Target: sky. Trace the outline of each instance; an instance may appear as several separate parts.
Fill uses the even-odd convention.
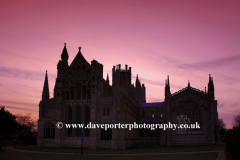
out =
[[[22,114],[31,113],[33,117],[38,117],[38,106],[42,92],[46,69],[48,74],[50,97],[53,97],[53,90],[57,73],[57,64],[60,59],[65,42],[68,50],[70,64],[76,55],[80,45],[82,54],[89,63],[94,59],[104,65],[104,78],[109,74],[111,84],[111,71],[113,66],[118,64],[132,66],[132,84],[137,74],[141,82],[145,84],[147,102],[160,102],[164,100],[164,94],[165,80],[169,74],[171,94],[187,86],[189,80],[191,86],[204,91],[209,79],[209,73],[213,78],[215,89],[215,98],[218,102],[218,115],[226,124],[228,128],[232,128],[233,116],[240,113],[240,76],[239,72],[240,64],[240,1],[183,0],[120,0],[85,0],[33,1],[29,0],[9,1],[0,0],[0,104],[14,114]]]

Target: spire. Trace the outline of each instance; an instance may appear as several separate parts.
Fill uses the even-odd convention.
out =
[[[66,43],[64,43],[64,47],[61,55],[61,58],[63,62],[67,62],[68,60],[68,56],[69,58],[68,53],[66,47]]]
[[[168,77],[168,86],[170,86],[169,79],[169,74]]]
[[[107,77],[106,80],[109,85],[109,78],[107,73]]]
[[[49,99],[49,87],[48,82],[47,69],[46,71],[45,80],[43,88],[42,96],[42,100],[46,100]]]
[[[188,86],[190,89],[190,80],[188,80]]]
[[[138,78],[138,73],[136,77],[136,81],[135,84],[136,82],[136,87],[139,88],[141,88],[141,86],[140,82]]]
[[[171,96],[170,87],[169,78],[169,74],[166,81],[165,90],[165,100],[169,98]]]
[[[165,87],[169,86],[168,87],[170,86],[169,80],[169,76],[168,74],[167,79],[165,85]]]
[[[210,85],[214,86],[213,81],[213,76],[212,78],[210,73],[209,75],[209,85]]]
[[[209,75],[209,83],[213,83],[213,76],[212,78],[210,73]]]
[[[208,94],[211,99],[214,99],[214,90],[213,77],[212,78],[210,73],[209,75],[209,79],[208,88]]]

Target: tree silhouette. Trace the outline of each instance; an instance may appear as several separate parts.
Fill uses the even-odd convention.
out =
[[[224,130],[222,129],[226,130],[226,124],[224,123],[222,118],[220,119],[218,119],[219,126],[219,130]]]
[[[31,114],[29,113],[25,115],[19,114],[16,115],[16,120],[19,124],[20,126],[17,132],[18,133],[20,137],[27,137],[32,136],[33,133],[37,131],[37,120],[36,120],[32,118],[31,119]]]
[[[11,134],[15,132],[19,127],[19,125],[16,120],[16,116],[15,116],[7,110],[6,111],[4,106],[1,106],[0,109],[0,137],[8,138],[10,135]]]
[[[240,127],[240,114],[236,115],[235,115],[233,119],[233,127]]]

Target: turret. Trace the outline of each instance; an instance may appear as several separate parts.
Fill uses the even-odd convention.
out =
[[[103,65],[97,61],[96,60],[92,60],[91,63],[91,72],[93,75],[97,75],[98,77],[103,78]]]
[[[135,84],[136,82],[136,86],[137,90],[140,90],[141,89],[141,85],[139,79],[138,80],[138,76],[137,74],[136,80]]]
[[[112,74],[112,85],[117,87],[118,86],[124,86],[126,87],[131,86],[131,67],[128,68],[127,64],[126,66],[125,64],[125,69],[121,69],[121,64],[117,65],[116,67],[114,66],[113,65]]]
[[[45,79],[43,88],[42,97],[42,101],[50,99],[49,98],[49,88],[48,81],[47,70],[46,72]]]
[[[61,61],[60,59],[57,65],[58,72],[57,73],[57,78],[64,78],[65,76],[66,70],[67,72],[68,64],[68,56],[69,58],[68,53],[66,47],[66,43],[64,43],[64,47],[61,55]]]
[[[165,84],[165,100],[169,98],[170,98],[171,94],[170,89],[169,76],[168,77]]]
[[[214,100],[215,99],[214,94],[214,90],[213,77],[212,78],[210,73],[209,75],[209,79],[208,86],[208,96],[210,100]]]
[[[68,53],[66,47],[66,43],[64,43],[64,46],[61,56],[62,61],[64,65],[68,65],[68,57],[69,59]]]
[[[146,85],[142,84],[142,90],[141,88],[142,94],[141,93],[142,96],[142,103],[146,103],[146,91],[145,86]]]

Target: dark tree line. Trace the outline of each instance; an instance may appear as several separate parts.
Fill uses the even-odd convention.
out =
[[[7,110],[6,111],[5,107],[1,106],[0,109],[0,139],[8,139],[9,137],[13,138],[17,138],[24,141],[31,141],[31,143],[35,143],[36,141],[37,122],[37,120],[32,119],[30,113],[25,115],[21,115],[21,114],[14,115]]]

